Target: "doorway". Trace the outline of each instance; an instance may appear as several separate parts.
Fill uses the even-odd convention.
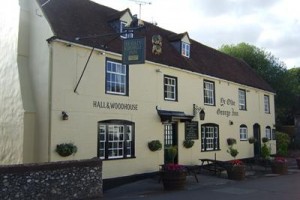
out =
[[[253,135],[256,140],[256,142],[254,144],[254,157],[259,157],[261,154],[261,141],[260,137],[261,139],[260,125],[256,123],[256,124],[253,125]]]
[[[168,124],[164,124],[164,164],[173,163],[178,163],[178,138],[177,127],[177,123],[166,123]]]

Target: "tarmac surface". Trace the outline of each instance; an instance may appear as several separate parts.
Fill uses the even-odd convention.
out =
[[[252,199],[267,200],[300,200],[300,171],[297,167],[295,159],[288,159],[289,166],[287,175],[282,175],[272,174],[270,168],[266,168],[259,166],[247,167],[246,179],[242,181],[235,181],[227,179],[226,171],[219,176],[207,173],[196,174],[199,181],[198,183],[193,175],[187,176],[186,186],[184,190],[172,191],[165,191],[161,182],[159,182],[159,176],[138,181],[105,191],[103,199],[121,200],[131,199],[129,200],[140,199],[152,199],[156,200],[165,199],[170,199],[174,200],[179,199],[186,199],[190,200],[197,199],[216,200],[220,199],[225,200],[232,200],[236,199],[241,200],[248,200]]]

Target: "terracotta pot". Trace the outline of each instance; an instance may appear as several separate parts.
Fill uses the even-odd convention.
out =
[[[296,162],[297,162],[298,169],[300,169],[300,158],[296,158]]]
[[[162,175],[162,179],[165,191],[166,190],[181,190],[185,188],[186,180],[186,173],[184,172],[169,172],[163,171],[161,175]]]
[[[227,171],[228,179],[233,180],[244,180],[245,178],[245,166],[243,165],[239,165],[237,166],[232,166],[231,168],[227,169]]]
[[[272,169],[272,173],[277,174],[284,175],[282,174],[287,174],[287,170],[288,166],[287,168],[287,163],[283,162],[285,163],[278,162],[274,162],[271,167]]]

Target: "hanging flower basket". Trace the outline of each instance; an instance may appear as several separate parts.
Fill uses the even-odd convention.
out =
[[[183,141],[183,145],[185,148],[189,148],[193,147],[194,143],[194,141],[192,140],[185,140]]]
[[[158,140],[153,140],[149,142],[148,143],[148,147],[150,150],[151,151],[156,151],[161,150],[162,146],[161,142]]]
[[[56,147],[56,151],[60,156],[65,157],[69,156],[76,153],[77,151],[77,146],[72,143],[61,143],[63,144],[58,144]]]

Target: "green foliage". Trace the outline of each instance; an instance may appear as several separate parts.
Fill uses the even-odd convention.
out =
[[[230,146],[234,145],[235,143],[236,145],[236,139],[234,138],[228,138],[227,140],[227,144]]]
[[[263,137],[262,140],[263,143],[266,143],[270,140],[266,137]]]
[[[299,105],[300,87],[300,68],[296,68],[291,70],[287,70],[285,64],[278,59],[274,57],[271,53],[259,48],[249,44],[245,43],[240,43],[236,45],[223,45],[219,50],[234,57],[238,58],[243,60],[257,72],[261,77],[269,83],[276,92],[275,100],[276,114],[276,121],[277,125],[288,124],[293,124],[292,115],[295,110],[295,106]]]
[[[58,144],[56,147],[56,152],[61,156],[65,157],[76,153],[78,149],[77,150],[77,146],[72,143],[61,143],[63,144]]]
[[[287,156],[288,154],[288,146],[290,142],[290,138],[288,134],[280,132],[276,132],[276,136],[275,134],[276,139],[277,155],[282,156]]]
[[[267,147],[266,143],[264,143],[261,149],[261,157],[264,159],[269,159],[271,154],[271,151],[269,147]]]
[[[237,149],[236,149],[231,146],[230,146],[228,150],[227,151],[234,159],[238,154],[239,153]]]
[[[254,138],[253,136],[248,139],[248,140],[250,144],[254,144],[256,141],[257,143],[256,138]]]
[[[186,148],[190,148],[194,145],[194,141],[192,140],[184,140],[183,142],[183,146]]]
[[[162,145],[160,141],[158,140],[153,140],[149,142],[148,143],[148,148],[152,151],[157,151],[161,149],[162,147]]]
[[[167,155],[166,154],[167,160],[168,163],[173,163],[175,162],[175,158],[178,152],[178,149],[176,145],[172,145],[174,146],[169,146],[165,148],[165,152]]]

